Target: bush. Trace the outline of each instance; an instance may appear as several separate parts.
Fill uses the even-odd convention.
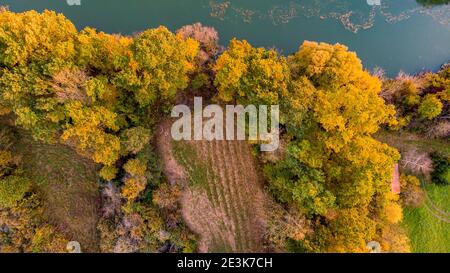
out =
[[[34,253],[62,253],[66,252],[66,246],[68,242],[66,239],[51,226],[44,226],[38,229],[37,229],[35,234],[32,240],[32,249]]]
[[[432,181],[437,184],[446,185],[450,185],[450,161],[448,157],[449,156],[444,156],[437,153],[433,153],[432,156],[434,170],[432,174]]]
[[[408,207],[420,207],[423,203],[425,199],[425,193],[423,189],[422,189],[420,185],[420,181],[417,177],[410,175],[403,175],[400,177],[401,187],[402,187],[401,200],[404,205]]]
[[[421,117],[424,118],[431,120],[440,115],[443,109],[443,105],[441,101],[434,95],[427,95],[419,107],[418,111]]]
[[[129,174],[133,176],[144,176],[147,170],[147,162],[144,161],[140,159],[131,159],[127,161],[127,162],[124,166],[124,170]]]
[[[30,189],[32,184],[30,180],[26,178],[12,175],[5,178],[0,181],[0,207],[9,208],[14,206],[17,202],[21,200]]]
[[[10,169],[11,169],[10,166],[12,162],[13,158],[12,154],[8,151],[4,151],[0,150],[0,178],[7,174]]]
[[[143,150],[145,146],[149,143],[151,136],[151,131],[148,129],[138,126],[140,127],[136,127],[125,130],[121,135],[121,141],[122,149],[124,150],[123,153],[129,153],[136,154]]]
[[[385,216],[387,221],[392,224],[396,224],[400,222],[403,218],[403,215],[402,208],[399,204],[392,202],[388,204],[387,204],[385,208]]]
[[[116,176],[118,171],[115,167],[109,166],[104,166],[100,171],[100,175],[104,180],[109,181],[110,181],[117,177]]]
[[[418,94],[418,89],[417,87],[412,80],[406,80],[404,83],[404,89],[400,92],[403,100],[403,103],[407,106],[405,107],[410,107],[418,105],[420,102],[420,97]]]
[[[164,183],[159,186],[159,188],[154,191],[153,198],[153,202],[161,208],[170,210],[174,210],[177,208],[178,202],[182,194],[182,190],[180,186],[178,185],[174,185],[172,186],[167,183]]]
[[[132,201],[139,197],[140,193],[145,190],[147,183],[145,177],[141,176],[137,176],[135,177],[131,177],[126,180],[123,188],[121,193],[122,197],[126,198],[127,200]]]

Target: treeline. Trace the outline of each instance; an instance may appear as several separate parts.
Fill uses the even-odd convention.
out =
[[[47,11],[40,13],[33,11],[17,14],[3,9],[0,15],[0,114],[14,117],[15,124],[29,131],[36,140],[51,143],[59,142],[71,146],[82,155],[101,165],[100,175],[104,180],[113,182],[104,185],[103,194],[105,199],[102,218],[99,224],[102,251],[132,252],[137,251],[156,251],[168,241],[177,242],[172,251],[195,251],[195,238],[184,228],[180,215],[173,215],[170,236],[160,233],[164,229],[163,210],[158,209],[157,202],[163,202],[164,198],[147,198],[151,195],[164,197],[164,187],[156,193],[163,181],[158,168],[158,162],[150,145],[155,124],[172,103],[177,92],[186,88],[189,83],[189,74],[196,70],[195,59],[199,50],[199,44],[195,40],[175,35],[164,27],[145,31],[134,37],[105,34],[89,28],[77,32],[73,24],[62,15]],[[1,155],[6,174],[0,178],[0,207],[4,209],[17,209],[24,195],[30,192],[31,179],[23,177],[11,170],[12,153],[6,150]],[[15,242],[10,239],[29,227],[9,223],[2,234],[6,237],[1,245],[12,249],[29,251],[24,241]],[[171,208],[167,215],[175,213]],[[57,251],[66,251],[64,246]]]
[[[294,251],[321,252],[366,252],[367,241],[380,241],[384,251],[399,252],[409,251],[408,238],[399,225],[402,217],[401,197],[391,192],[394,167],[400,158],[399,152],[372,137],[382,127],[397,129],[405,125],[396,112],[399,105],[389,104],[379,95],[382,90],[382,81],[365,70],[357,56],[342,45],[306,42],[290,57],[281,56],[274,50],[253,47],[247,42],[234,39],[224,51],[220,52],[216,31],[198,24],[181,28],[176,35],[163,27],[147,30],[132,37],[105,34],[90,28],[79,31],[64,16],[47,11],[41,14],[33,11],[17,14],[3,10],[0,14],[0,114],[14,116],[16,125],[29,130],[38,141],[65,143],[102,166],[99,174],[105,180],[104,195],[111,208],[100,223],[103,251],[159,251],[164,244],[171,251],[195,251],[195,238],[183,226],[177,202],[182,189],[170,187],[164,180],[151,144],[156,123],[167,114],[177,95],[206,94],[223,103],[236,102],[243,104],[279,104],[281,108],[282,138],[283,146],[277,154],[264,162],[264,171],[270,191],[286,212],[293,211],[302,217],[303,226],[290,226],[276,236],[283,239],[274,242],[276,248]],[[437,119],[448,106],[448,88],[436,87],[436,92],[420,97],[415,113],[426,119]],[[23,196],[24,187],[17,187],[15,196]],[[12,191],[3,177],[0,184]],[[159,232],[168,229],[169,234]],[[436,86],[443,84],[436,80]]]
[[[417,2],[418,3],[424,6],[430,7],[429,6],[441,5],[445,5],[450,3],[450,0],[416,0]]]
[[[407,239],[397,224],[402,220],[402,210],[397,196],[391,193],[391,183],[394,167],[400,156],[396,150],[376,140],[371,136],[384,124],[396,124],[394,106],[388,106],[378,94],[381,90],[381,81],[364,70],[360,60],[344,46],[305,42],[295,54],[286,58],[278,55],[275,51],[251,47],[247,42],[233,40],[228,49],[218,60],[215,69],[217,73],[215,81],[221,99],[228,101],[234,99],[242,103],[280,104],[282,108],[283,137],[285,154],[277,160],[266,164],[265,170],[270,190],[278,201],[303,213],[310,223],[312,232],[305,231],[304,240],[295,240],[295,233],[286,235],[287,248],[293,251],[322,252],[365,252],[367,243],[374,240],[382,242],[384,251],[408,251]]]

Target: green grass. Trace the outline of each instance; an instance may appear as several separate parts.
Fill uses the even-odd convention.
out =
[[[444,214],[435,209],[429,200],[425,205],[419,208],[409,209],[405,209],[404,214],[404,224],[406,229],[408,230],[413,252],[418,253],[450,253],[450,187],[446,187],[433,185],[427,185],[426,187],[429,197],[439,210],[443,211]]]
[[[416,149],[420,151],[430,153],[435,152],[439,152],[445,155],[450,155],[450,141],[442,139],[435,139],[429,138],[416,134],[405,132],[401,132],[379,131],[375,136],[375,138],[385,143],[402,151],[412,149]]]
[[[33,181],[43,200],[44,214],[47,221],[55,226],[66,235],[69,240],[79,241],[85,251],[98,251],[98,239],[96,227],[98,219],[99,196],[97,166],[91,161],[79,155],[69,147],[59,144],[47,144],[34,141],[28,133],[22,130],[17,130],[18,138],[14,147],[16,153],[22,155],[22,162],[25,172]]]
[[[424,186],[430,199],[420,208],[404,208],[404,219],[403,223],[410,236],[412,251],[416,253],[450,253],[450,187],[438,186],[433,184]],[[439,152],[446,155],[450,155],[450,141],[442,139],[431,139],[417,134],[405,132],[396,132],[380,131],[374,136],[379,140],[391,146],[396,148],[402,152],[414,149],[419,151],[428,153]]]
[[[185,142],[181,141],[173,141],[172,146],[174,154],[175,159],[182,165],[187,172],[187,174],[189,181],[189,186],[200,187],[206,189],[208,185],[208,168],[211,169],[198,155],[194,147]]]

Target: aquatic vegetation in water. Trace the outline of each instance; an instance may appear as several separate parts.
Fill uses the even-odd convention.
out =
[[[442,25],[450,26],[450,5],[442,5],[438,7],[429,5],[415,4],[415,1],[411,1],[411,7],[399,11],[394,0],[387,0],[381,1],[381,5],[362,5],[353,1],[323,0],[292,1],[286,4],[276,4],[258,9],[250,9],[242,7],[242,2],[237,3],[229,1],[222,1],[210,0],[209,5],[211,10],[210,15],[220,20],[241,20],[246,23],[252,23],[255,19],[264,20],[270,20],[274,25],[278,25],[290,23],[294,19],[303,17],[310,18],[318,18],[322,20],[339,20],[345,28],[353,33],[372,28],[375,24],[378,16],[388,23],[393,24],[406,20],[416,15],[422,15],[429,16]]]

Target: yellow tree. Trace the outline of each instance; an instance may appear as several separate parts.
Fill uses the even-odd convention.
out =
[[[214,67],[216,73],[215,84],[218,90],[218,98],[225,102],[236,100],[240,103],[245,104],[255,103],[270,104],[278,104],[280,98],[287,95],[287,85],[289,77],[289,72],[287,64],[284,58],[278,56],[277,52],[273,50],[267,50],[263,48],[254,48],[245,40],[241,41],[233,39],[230,43],[228,48],[217,61]]]
[[[377,96],[381,89],[381,82],[365,70],[355,53],[351,52],[344,46],[310,42],[305,42],[295,54],[288,59],[291,75],[289,86],[289,96],[283,97],[283,122],[289,134],[291,141],[288,146],[287,158],[269,171],[275,171],[277,178],[271,178],[271,188],[279,197],[294,196],[283,199],[298,205],[308,214],[312,214],[323,218],[320,230],[309,244],[312,250],[321,251],[364,251],[366,242],[377,238],[376,228],[383,210],[375,213],[369,209],[376,198],[389,195],[394,163],[400,159],[396,150],[376,140],[372,136],[384,123],[394,123],[395,108],[386,105],[383,99]],[[388,210],[392,222],[399,221],[397,206],[391,204]],[[321,200],[321,209],[317,210],[318,206],[312,206],[309,200]],[[309,181],[313,181],[317,185],[313,189]],[[283,182],[280,177],[288,177]]]
[[[63,141],[74,145],[80,153],[89,155],[96,163],[100,163],[111,167],[118,159],[120,155],[120,140],[116,135],[105,132],[105,129],[110,129],[112,132],[120,130],[116,123],[116,114],[101,106],[89,107],[83,106],[81,102],[77,101],[73,101],[66,104],[66,115],[72,121],[66,125],[61,137]]]

